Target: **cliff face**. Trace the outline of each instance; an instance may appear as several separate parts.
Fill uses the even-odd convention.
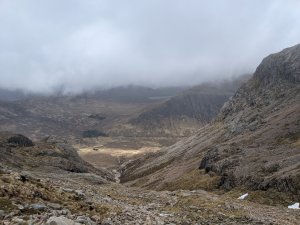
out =
[[[299,196],[300,184],[300,51],[300,44],[266,57],[258,67],[252,78],[238,89],[231,100],[226,103],[217,118],[213,123],[202,128],[193,136],[185,139],[168,148],[163,149],[156,154],[148,155],[136,162],[132,162],[125,166],[122,177],[123,182],[129,181],[133,184],[141,186],[159,189],[194,188],[213,188],[222,187],[228,189],[238,186],[245,186],[251,189],[260,189],[264,190],[273,189],[293,193]]]

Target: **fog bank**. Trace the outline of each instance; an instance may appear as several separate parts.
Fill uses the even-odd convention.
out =
[[[253,72],[263,57],[300,42],[300,0],[214,0],[210,1],[198,0],[167,0],[163,1],[155,0],[148,1],[94,0],[85,1],[75,0],[53,0],[49,1],[29,0],[0,0],[0,87],[5,88],[47,93],[59,89],[74,93],[99,87],[107,87],[131,84],[153,86],[191,85],[218,79],[224,79],[241,74]]]

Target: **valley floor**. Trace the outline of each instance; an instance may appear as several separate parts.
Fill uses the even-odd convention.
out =
[[[122,163],[129,160],[137,158],[142,155],[152,152],[156,152],[161,148],[159,147],[155,147],[151,146],[147,147],[146,146],[139,148],[130,148],[130,147],[126,149],[120,147],[116,148],[110,148],[103,146],[96,146],[94,147],[87,147],[79,148],[79,149],[78,153],[81,158],[86,161],[92,165],[96,168],[101,169],[101,168],[112,169],[118,169]]]

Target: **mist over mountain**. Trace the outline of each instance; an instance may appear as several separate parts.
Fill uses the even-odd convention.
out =
[[[1,0],[0,5],[0,87],[12,90],[17,89],[42,93],[51,93],[61,89],[66,93],[78,93],[101,87],[113,87],[131,84],[147,86],[171,86],[192,85],[227,78],[244,73],[253,73],[256,66],[265,55],[298,43],[300,36],[300,2],[295,0],[259,1],[260,0],[242,1],[235,0],[227,1],[204,1],[190,0],[186,2],[175,0],[142,2],[137,0],[129,2],[104,0],[98,1],[75,1],[67,0],[63,2],[56,0],[44,2],[33,0],[26,1],[16,0]]]
[[[84,0],[0,0],[0,224],[91,225],[103,224],[108,225],[201,225],[213,224],[220,225],[246,224],[299,225],[300,211],[300,0],[154,0],[148,1]]]

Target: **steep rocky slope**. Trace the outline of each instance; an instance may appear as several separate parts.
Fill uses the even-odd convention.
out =
[[[237,91],[231,100],[225,104],[216,120],[212,123],[202,128],[194,135],[156,153],[150,154],[138,160],[131,162],[124,166],[121,181],[132,181],[128,184],[158,189],[176,189],[180,188],[189,189],[199,188],[212,189],[220,187],[228,189],[244,186],[248,189],[273,190],[292,193],[295,199],[300,199],[300,88],[300,44],[266,57],[258,67],[253,77]]]
[[[249,75],[245,75],[229,81],[225,81],[216,84],[208,83],[196,86],[180,94],[153,108],[142,113],[136,118],[130,120],[131,124],[135,126],[136,132],[140,132],[147,136],[189,136],[201,127],[209,122],[216,117],[224,103],[230,98],[241,85],[244,82],[249,78]]]

